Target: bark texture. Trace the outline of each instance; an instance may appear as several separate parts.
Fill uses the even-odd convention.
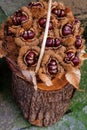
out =
[[[13,84],[12,91],[13,89],[13,94],[16,100],[21,108],[23,112],[24,116],[31,124],[39,126],[49,126],[57,122],[64,114],[67,110],[70,102],[75,90],[73,86],[69,84],[66,85],[63,89],[56,91],[43,91],[39,89],[36,91],[35,92],[34,88],[32,84],[30,84],[17,76],[14,72],[13,75]]]

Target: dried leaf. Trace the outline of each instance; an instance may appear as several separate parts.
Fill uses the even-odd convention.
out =
[[[79,85],[81,77],[81,74],[79,69],[75,69],[71,71],[68,72],[68,74],[67,72],[65,76],[68,82],[73,85],[76,89],[79,89]]]
[[[44,69],[40,68],[38,73],[40,78],[46,85],[47,86],[52,86],[53,85],[51,80],[44,72],[43,74],[43,70]]]
[[[24,80],[25,80],[25,79],[20,69],[17,64],[10,59],[11,58],[5,57],[6,61],[9,65],[9,67],[12,71],[14,73],[20,78]]]
[[[80,57],[82,60],[86,60],[87,58],[87,53],[82,53],[80,56]]]
[[[34,89],[37,90],[37,83],[36,76],[34,71],[22,70],[22,74],[23,74],[27,81],[31,83],[32,82],[34,86]]]

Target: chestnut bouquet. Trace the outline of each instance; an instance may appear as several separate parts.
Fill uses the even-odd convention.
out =
[[[68,107],[75,90],[80,90],[79,85],[81,77],[80,69],[83,62],[87,57],[87,55],[85,52],[85,41],[82,35],[84,29],[81,27],[80,22],[73,14],[69,7],[65,7],[62,3],[43,0],[39,0],[38,2],[32,2],[18,10],[11,16],[7,20],[7,21],[0,26],[0,59],[4,56],[12,71],[13,86],[12,84],[13,95],[19,104],[23,112],[25,118],[32,124],[39,126],[48,126],[53,124],[63,116],[66,111]]]

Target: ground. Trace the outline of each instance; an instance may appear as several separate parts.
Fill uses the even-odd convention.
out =
[[[22,113],[20,109],[16,103],[12,95],[11,88],[11,73],[4,59],[1,59],[0,62],[0,130],[87,130],[87,78],[86,80],[87,74],[87,61],[85,61],[81,69],[82,78],[81,79],[80,88],[84,89],[85,91],[83,92],[79,92],[77,91],[74,96],[69,108],[67,112],[59,122],[58,122],[54,125],[50,127],[41,128],[30,125],[23,117]],[[29,3],[29,0],[23,1],[25,0],[19,0],[21,1],[15,0],[7,0],[9,1],[4,0],[0,0],[0,23],[4,22],[6,19],[8,15],[10,15],[17,9],[23,5],[25,5]],[[76,15],[80,18],[83,23],[83,24],[85,27],[84,37],[87,38],[86,34],[87,30],[86,23],[86,14],[87,1],[85,0],[76,0],[78,1],[73,0],[73,2],[69,0],[67,0],[67,2],[66,4],[66,0],[62,0],[67,6],[67,3],[70,5],[75,15]],[[83,6],[81,5],[82,3],[83,5]]]

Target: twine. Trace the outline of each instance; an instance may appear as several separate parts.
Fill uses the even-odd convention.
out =
[[[46,24],[44,36],[42,44],[41,49],[40,55],[38,61],[36,68],[35,73],[37,73],[40,67],[41,62],[45,51],[46,42],[48,34],[50,21],[51,12],[51,8],[52,0],[49,0],[48,7],[47,19]]]

